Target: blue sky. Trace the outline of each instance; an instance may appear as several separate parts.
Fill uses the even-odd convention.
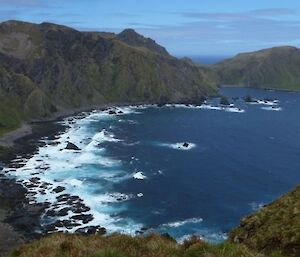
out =
[[[199,55],[215,56],[220,55],[228,56],[243,52],[281,45],[289,45],[300,46],[300,0],[253,0],[249,1],[231,0],[108,0],[0,0],[0,21],[12,19],[22,20],[39,23],[45,21],[62,24],[73,27],[79,30],[108,31],[119,32],[125,28],[133,28],[140,33],[152,38],[167,48],[169,52],[175,55],[184,55],[188,56]]]

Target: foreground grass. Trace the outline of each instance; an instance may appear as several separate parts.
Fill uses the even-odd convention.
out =
[[[233,229],[229,235],[229,239],[233,242],[243,243],[252,249],[256,249],[258,251],[263,251],[267,253],[276,249],[283,252],[287,256],[291,256],[296,257],[300,256],[300,185],[293,190],[263,208],[259,211],[242,219],[238,228]]]
[[[265,256],[253,253],[245,246],[226,242],[214,245],[206,243],[195,237],[192,238],[182,244],[178,244],[172,239],[155,234],[146,236],[131,237],[126,235],[116,234],[106,237],[96,236],[98,235],[86,236],[63,234],[59,233],[46,237],[23,246],[13,252],[10,257],[87,257],[260,257]],[[269,257],[281,257],[281,255],[274,253]]]

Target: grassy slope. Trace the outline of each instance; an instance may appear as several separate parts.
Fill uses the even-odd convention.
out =
[[[300,256],[300,185],[293,190],[272,203],[268,205],[256,213],[242,219],[239,227],[233,230],[230,235],[230,240],[233,242],[237,242],[242,243],[248,246],[252,249],[259,251],[269,252],[276,249],[282,251],[287,255],[296,257]]]
[[[166,54],[159,54],[151,49],[156,46],[152,40],[149,49],[149,41],[143,48],[143,37],[138,36],[142,41],[136,47],[122,42],[116,37],[103,37],[98,33],[84,33],[62,26],[51,24],[34,24],[12,21],[0,24],[0,135],[19,126],[21,122],[50,116],[53,112],[69,110],[108,103],[141,102],[160,102],[164,101],[177,102],[200,102],[205,97],[216,92],[215,86],[209,79],[202,70],[193,65],[176,59]]]
[[[214,73],[213,76],[220,84],[235,85],[264,88],[270,88],[284,90],[291,90],[300,91],[300,49],[293,47],[277,47],[275,48],[267,49],[250,53],[240,54],[235,57],[225,60],[218,64],[213,66]]]
[[[7,52],[19,53],[17,57],[1,56],[0,75],[0,134],[17,127],[25,120],[48,116],[55,111],[108,102],[130,101],[134,102],[149,101],[197,101],[202,97],[215,92],[213,84],[205,75],[202,70],[191,64],[167,57],[158,55],[147,50],[126,45],[113,38],[106,39],[87,33],[81,33],[51,25],[45,25],[41,31],[34,26],[18,25],[9,29],[31,35],[29,43],[23,37],[21,45],[14,37]],[[121,254],[113,252],[111,256],[210,256],[240,256],[255,256],[243,246],[229,243],[214,246],[199,242],[181,246],[160,237],[134,238],[118,235],[109,238],[56,235],[30,244],[15,252],[15,256],[91,256],[97,252],[102,256],[109,256],[105,249],[115,250]],[[299,90],[299,50],[292,48],[284,48],[279,51],[271,50],[252,55],[243,55],[217,65],[219,79],[224,83],[245,85],[268,86]],[[257,250],[269,250],[267,246],[287,251],[299,242],[299,201],[300,197],[297,190],[254,215],[243,220],[239,229],[233,231],[231,238],[238,240]],[[34,45],[26,53],[18,49],[25,44]]]
[[[267,205],[260,211],[242,219],[240,227],[233,229],[229,236],[228,240],[220,244],[208,244],[194,237],[182,244],[177,244],[173,239],[158,235],[140,236],[132,237],[124,235],[116,234],[106,237],[94,235],[86,236],[62,234],[55,234],[43,238],[25,245],[14,251],[12,256],[29,257],[79,256],[86,257],[265,257],[300,257],[300,185],[293,190],[272,203]]]
[[[65,256],[71,257],[75,256],[86,257],[253,257],[257,255],[250,251],[244,246],[235,244],[227,243],[216,245],[211,245],[194,238],[181,245],[170,239],[157,235],[152,235],[144,237],[132,237],[116,234],[108,237],[94,236],[84,236],[72,235],[56,234],[24,246],[13,252],[11,256],[30,257],[61,257]]]
[[[25,119],[25,115],[23,108],[24,103],[22,99],[28,96],[32,91],[34,87],[30,82],[29,83],[25,77],[23,81],[21,76],[14,74],[9,74],[5,69],[0,67],[0,74],[2,81],[6,81],[0,87],[0,101],[1,105],[0,112],[0,137],[4,133],[12,129],[14,129],[20,126],[22,120]]]

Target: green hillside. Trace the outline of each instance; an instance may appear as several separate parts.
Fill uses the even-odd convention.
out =
[[[206,243],[196,238],[185,241],[183,244],[179,244],[175,241],[169,238],[163,236],[157,235],[141,236],[133,237],[117,234],[107,237],[95,236],[86,236],[59,234],[55,234],[21,247],[13,252],[11,256],[16,257],[73,257],[77,256],[84,257],[254,257],[258,255],[243,245],[232,244],[227,242],[222,244],[214,245]],[[276,255],[275,257],[280,257],[280,255]]]
[[[93,32],[80,32],[70,28],[49,23],[35,24],[16,21],[0,22],[0,134],[20,126],[21,122],[50,116],[54,113],[77,108],[85,108],[102,105],[107,103],[192,102],[200,103],[203,98],[216,92],[215,86],[200,68],[194,65],[177,59],[169,55],[164,48],[156,44],[153,40],[145,38],[132,30],[125,30],[118,35]]]
[[[285,256],[292,256],[296,257],[300,256],[300,185],[293,190],[272,203],[266,206],[256,213],[242,219],[239,227],[233,230],[230,234],[230,241],[244,244],[253,249],[267,253],[277,250],[283,252]]]
[[[232,58],[223,61],[211,67],[210,73],[212,72],[215,79],[219,84],[243,86],[261,88],[268,88],[284,90],[300,90],[300,49],[294,47],[284,46],[261,50],[256,52],[240,54]]]

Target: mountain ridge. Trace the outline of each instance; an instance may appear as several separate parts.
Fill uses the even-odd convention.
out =
[[[81,32],[68,27],[49,23],[34,24],[26,22],[12,21],[0,23],[0,135],[18,127],[24,122],[34,119],[46,118],[56,113],[108,104],[178,102],[201,103],[207,96],[216,94],[216,87],[207,75],[195,65],[177,59],[171,56],[152,40],[146,38],[131,30],[126,30],[115,36],[107,36],[100,33],[90,32]],[[125,42],[128,38],[128,34],[135,34],[130,45]]]
[[[126,29],[117,34],[105,32],[82,32],[69,27],[45,22],[38,24],[12,20],[0,23],[0,135],[19,127],[25,122],[57,116],[61,113],[68,113],[74,110],[87,109],[108,104],[137,103],[200,103],[207,97],[217,94],[216,85],[230,85],[300,91],[300,49],[292,46],[286,46],[264,49],[254,52],[242,53],[213,65],[197,65],[187,58],[178,59],[170,55],[165,48],[159,45],[153,40],[140,35],[132,29]]]
[[[292,46],[280,46],[260,50],[253,52],[241,53],[231,58],[226,59],[216,64],[211,66],[211,75],[218,84],[242,86],[260,88],[300,91],[300,74],[299,70],[300,64],[300,49]]]
[[[116,35],[116,38],[121,41],[129,45],[140,47],[143,47],[158,54],[159,54],[170,57],[170,55],[165,48],[159,45],[153,40],[151,38],[147,38],[137,33],[135,30],[131,29],[126,29]]]

